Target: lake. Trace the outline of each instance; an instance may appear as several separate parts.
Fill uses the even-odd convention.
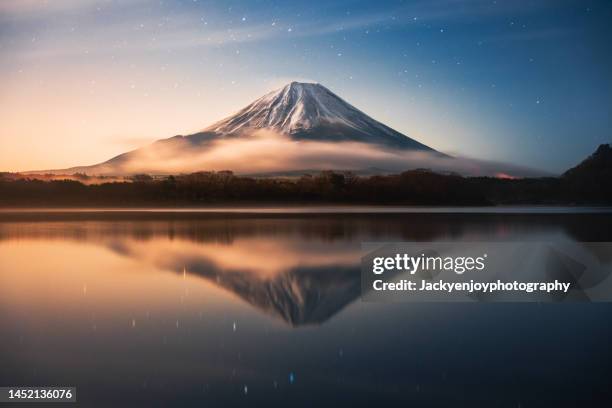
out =
[[[77,399],[82,406],[370,406],[377,404],[444,406],[499,406],[506,407],[612,405],[612,323],[612,303],[547,303],[373,303],[360,300],[360,244],[365,241],[563,241],[573,242],[612,241],[612,215],[608,209],[370,209],[345,210],[332,207],[322,210],[281,209],[181,211],[160,210],[120,211],[0,211],[0,386],[66,385],[77,386]]]

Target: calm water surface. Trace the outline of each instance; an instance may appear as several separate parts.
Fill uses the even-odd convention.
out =
[[[532,211],[485,213],[320,213],[208,213],[147,211],[143,212],[0,213],[0,385],[77,385],[80,406],[371,406],[377,403],[424,406],[610,406],[612,402],[612,304],[463,304],[367,303],[360,300],[360,245],[362,241],[487,241],[612,241],[612,215],[601,210],[578,213]]]

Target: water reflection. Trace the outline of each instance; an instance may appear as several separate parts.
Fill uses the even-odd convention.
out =
[[[194,242],[175,236],[172,240],[156,238],[140,240],[114,238],[108,245],[115,252],[138,260],[163,270],[193,275],[212,282],[220,288],[230,291],[257,308],[271,315],[280,317],[292,326],[313,323],[322,323],[360,295],[360,271],[355,263],[359,258],[359,251],[345,245],[330,245],[316,241],[302,242],[291,237],[283,239],[264,237],[259,239],[234,237],[230,243]]]
[[[612,241],[612,218],[605,214],[421,214],[199,215],[169,214],[62,214],[41,218],[35,214],[3,217],[0,226],[0,317],[2,329],[0,384],[77,384],[87,405],[114,406],[194,405],[226,406],[237,405],[370,405],[375,402],[397,403],[408,400],[417,404],[448,405],[458,399],[466,404],[495,403],[500,392],[510,396],[514,404],[564,405],[564,401],[582,401],[588,394],[569,386],[576,383],[578,374],[595,384],[611,375],[608,322],[612,311],[604,305],[577,306],[499,305],[465,305],[371,304],[359,302],[361,241],[489,241]],[[539,372],[537,382],[513,376],[518,372]],[[565,391],[542,395],[542,390],[558,390],[560,383]],[[514,382],[513,391],[506,389],[509,382]],[[480,356],[476,366],[472,355]],[[553,369],[561,363],[565,370]]]
[[[157,270],[197,276],[233,293],[253,306],[294,326],[324,322],[358,297],[360,292],[359,260],[361,241],[507,240],[511,241],[534,240],[549,241],[610,240],[610,217],[590,214],[516,215],[483,214],[477,215],[456,214],[348,215],[240,215],[213,216],[204,214],[187,221],[182,214],[163,213],[145,215],[148,219],[133,221],[117,221],[112,213],[103,215],[106,220],[70,220],[78,214],[56,214],[60,219],[53,222],[27,221],[0,223],[0,242],[17,240],[72,241],[102,246],[121,256],[128,257]],[[612,255],[606,252],[597,256],[608,258]]]

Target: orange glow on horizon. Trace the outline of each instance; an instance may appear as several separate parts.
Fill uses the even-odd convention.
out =
[[[501,172],[495,174],[495,178],[501,179],[514,180],[518,178],[509,174]]]

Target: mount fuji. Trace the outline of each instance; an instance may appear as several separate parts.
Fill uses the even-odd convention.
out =
[[[418,152],[441,158],[449,157],[377,121],[345,101],[322,85],[317,83],[291,82],[282,88],[264,95],[233,115],[213,124],[199,132],[185,136],[181,135],[159,140],[149,145],[117,156],[99,164],[44,172],[53,174],[126,175],[139,173],[162,174],[228,169],[247,174],[243,162],[270,162],[280,158],[289,150],[294,155],[285,159],[290,163],[300,162],[301,155],[310,155],[303,168],[288,168],[288,173],[306,169],[310,171],[334,169],[332,165],[342,161],[344,169],[358,170],[358,166],[365,166],[362,159],[358,164],[351,159],[355,146],[368,149],[366,157],[371,157],[389,152]],[[254,142],[250,145],[239,144],[252,140],[254,136],[262,133],[278,135],[283,138],[284,146],[271,154],[269,143]],[[321,154],[327,154],[333,149],[333,158],[326,161],[320,160]],[[271,169],[277,174],[284,172],[281,164]],[[224,162],[220,157],[235,156],[233,161]],[[222,154],[215,153],[224,143],[226,147]],[[375,168],[380,161],[376,163],[366,163],[366,167]],[[238,151],[247,151],[241,158]],[[405,168],[411,168],[410,163],[405,163]]]
[[[402,134],[375,120],[343,100],[328,89],[317,83],[308,83],[292,82],[283,88],[269,93],[258,99],[232,116],[210,126],[205,131],[223,135],[235,135],[255,129],[271,129],[290,136],[295,140],[314,140],[334,142],[351,141],[374,144],[394,148],[433,151],[433,149]]]

